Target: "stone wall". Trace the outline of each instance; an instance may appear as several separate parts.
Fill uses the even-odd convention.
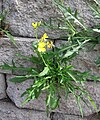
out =
[[[33,80],[29,80],[22,83],[21,84],[17,83],[16,84],[9,81],[10,78],[16,75],[19,75],[26,74],[21,71],[13,72],[15,71],[8,70],[4,70],[0,69],[0,120],[100,120],[100,115],[95,113],[95,110],[91,107],[92,111],[88,111],[90,110],[82,103],[82,104],[84,111],[84,118],[81,118],[78,107],[77,106],[75,100],[71,95],[69,100],[64,100],[64,95],[63,95],[60,107],[55,111],[52,112],[49,117],[46,116],[45,101],[45,93],[42,94],[38,100],[31,101],[25,105],[23,107],[21,104],[25,97],[21,98],[20,96],[26,89],[28,87],[31,85]],[[19,64],[23,64],[25,67],[29,66],[33,66],[33,64],[29,62],[24,61],[15,55],[19,53],[26,56],[31,56],[29,55],[34,54],[31,44],[34,40],[35,42],[34,35],[34,31],[31,25],[31,22],[39,21],[43,19],[47,20],[48,22],[48,17],[57,17],[59,14],[57,10],[53,7],[52,8],[52,4],[51,0],[28,0],[3,0],[3,10],[7,8],[8,14],[6,20],[10,21],[10,26],[9,30],[13,35],[16,42],[17,46],[14,46],[9,39],[10,38],[3,37],[5,38],[0,38],[0,41],[2,41],[0,45],[0,65],[1,65],[5,62],[10,63],[8,64],[12,65],[12,60],[16,61],[17,66],[19,66]],[[85,50],[81,52],[80,53],[75,60],[71,63],[77,67],[75,68],[81,71],[90,70],[91,70],[93,75],[100,77],[100,70],[95,63],[95,59],[99,56],[100,56],[100,45],[96,45],[94,49],[92,51],[86,52]],[[86,1],[87,0],[71,0],[73,1],[67,0],[69,1],[66,1],[67,6],[70,5],[73,9],[77,8],[79,10],[80,16],[84,18],[85,23],[87,26],[91,26],[94,24],[95,20],[94,20],[91,12],[87,6]],[[96,83],[91,80],[86,83],[87,87],[96,103],[98,109],[100,112],[100,82]],[[62,35],[61,31],[55,31],[45,30],[51,38],[57,38],[61,35]],[[61,40],[55,40],[55,45],[59,45],[64,42]],[[43,34],[44,30],[43,28],[40,28],[39,32],[39,36]],[[2,1],[0,1],[0,10],[2,10]],[[52,23],[57,25],[59,24],[57,23]]]
[[[57,10],[53,5],[52,0],[3,0],[4,1],[3,3],[4,5],[3,9],[5,9],[9,11],[7,16],[6,19],[9,20],[11,25],[9,30],[10,30],[13,35],[18,36],[30,37],[34,37],[33,30],[33,28],[31,24],[33,22],[40,21],[44,20],[50,24],[58,26],[59,22],[58,24],[57,20],[50,22],[50,18],[51,19],[58,17],[60,13]],[[94,22],[96,25],[96,22],[93,16],[93,11],[92,13],[86,2],[88,1],[86,0],[66,0],[65,2],[66,6],[68,6],[70,5],[73,10],[77,9],[81,18],[83,18],[84,22],[86,26],[93,26]],[[61,31],[47,29],[45,29],[46,33],[48,33],[49,37],[53,38],[57,38],[59,37],[64,33]],[[41,27],[39,30],[39,35],[42,35],[44,31],[45,30]]]
[[[2,1],[0,1],[0,14],[2,11]]]

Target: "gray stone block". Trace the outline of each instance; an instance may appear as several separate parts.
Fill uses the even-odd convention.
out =
[[[99,113],[95,113],[90,115],[86,117],[87,119],[88,120],[100,120],[100,111]]]
[[[16,107],[15,106],[13,103],[8,102],[4,102],[0,101],[0,120],[50,120],[46,115],[46,113],[38,111],[31,110],[25,109],[19,109]]]
[[[2,38],[1,41],[2,39],[2,43],[0,49],[0,56],[3,56],[1,57],[0,58],[0,65],[4,65],[2,64],[6,63],[10,65],[12,65],[12,59],[15,63],[16,61],[16,66],[18,66],[23,65],[24,67],[33,66],[33,64],[27,61],[26,63],[26,60],[21,60],[23,59],[19,57],[15,54],[25,55],[23,56],[27,56],[31,57],[29,56],[33,55],[34,51],[33,53],[32,42],[36,40],[37,39],[25,38],[16,38],[15,36],[14,40],[15,39],[17,47],[7,38]],[[11,75],[12,71],[10,70],[4,70],[0,69],[0,72],[3,73],[10,73]],[[22,74],[24,73],[20,71],[14,72],[13,70],[13,74]]]
[[[5,78],[3,74],[0,74],[0,99],[2,99],[6,98],[6,83]]]
[[[60,105],[57,111],[58,112],[70,114],[76,115],[80,115],[80,113],[79,108],[77,104],[74,96],[70,95],[68,99],[66,101],[64,93],[62,91],[62,97]],[[100,86],[100,82],[97,83],[93,82],[88,82],[84,85],[86,86],[88,91],[89,91],[90,95],[93,99],[97,107],[98,111],[100,111],[100,103],[99,105],[100,101],[100,95],[99,90]],[[83,102],[83,101],[80,100],[80,103],[83,109],[83,112],[84,116],[87,116],[91,114],[96,112],[96,111],[93,107],[91,103],[87,100],[87,96],[84,96],[84,101],[85,99],[88,104],[88,108]]]
[[[20,97],[23,92],[31,85],[32,85],[33,81],[34,80],[28,80],[20,84],[21,83],[16,83],[16,84],[9,81],[10,78],[14,76],[7,76],[8,79],[7,82],[8,87],[7,90],[7,94],[12,101],[14,102],[17,107],[22,108],[27,108],[41,110],[45,111],[46,110],[45,107],[45,98],[46,96],[44,92],[41,96],[40,96],[38,100],[31,101],[28,103],[22,106],[22,102],[24,101],[26,97],[25,96],[21,98],[22,97]],[[70,94],[69,98],[66,100],[64,92],[61,92],[61,98],[62,96],[60,103],[59,108],[53,112],[57,111],[55,112],[57,112],[69,114],[76,115],[80,115],[80,112],[74,97]],[[88,90],[89,90],[90,94],[95,102],[97,106],[98,110],[100,110],[100,83],[90,82],[89,81],[86,85]],[[89,102],[90,101],[86,100],[89,106],[88,108],[81,100],[81,104],[83,109],[84,116],[91,115],[89,114],[95,113],[95,110]],[[85,97],[87,97],[86,95]]]
[[[16,0],[17,1],[13,0],[6,0],[6,2],[4,2],[4,8],[8,9],[9,13],[6,19],[10,21],[11,27],[10,25],[10,30],[13,35],[21,36],[25,36],[32,37],[34,36],[34,30],[31,24],[32,22],[36,22],[44,19],[47,21],[48,18],[51,17],[55,17],[56,15],[56,14],[52,6],[51,0],[41,0],[43,1],[39,0],[38,1],[32,0],[28,1]],[[41,28],[38,30],[41,31],[39,35],[44,33],[44,30],[45,29]]]
[[[17,107],[22,108],[27,108],[32,109],[41,110],[45,111],[45,98],[46,98],[45,94],[43,94],[39,97],[38,101],[36,98],[33,102],[32,100],[28,103],[24,105],[22,105],[23,101],[25,100],[26,96],[22,97],[21,96],[22,93],[25,92],[26,89],[30,87],[30,85],[32,85],[34,81],[33,79],[30,79],[22,83],[16,83],[16,84],[9,81],[9,78],[15,77],[11,75],[7,75],[7,86],[8,84],[7,90],[7,94],[12,101],[14,102]],[[13,94],[14,93],[16,94]]]
[[[54,113],[53,117],[52,115],[52,120],[88,120],[85,118],[83,118],[79,116],[71,115],[67,115],[59,113]]]
[[[5,62],[11,65],[12,65],[12,60],[15,61],[17,66],[23,65],[25,67],[33,66],[33,64],[32,63],[22,59],[15,55],[18,54],[19,54],[30,57],[30,56],[34,54],[33,48],[32,46],[32,42],[35,41],[36,41],[36,39],[28,38],[16,37],[13,39],[15,39],[17,47],[13,45],[11,41],[7,38],[2,38],[2,43],[0,49],[0,56],[3,56],[1,57],[0,58],[0,65],[3,65],[4,63]],[[75,69],[82,71],[88,71],[90,70],[92,74],[97,76],[100,77],[100,69],[95,63],[96,58],[99,56],[100,56],[100,46],[99,44],[95,46],[95,48],[91,51],[87,52],[86,50],[80,51],[79,55],[73,60],[72,65],[76,66],[75,67]],[[63,41],[59,40],[60,41],[56,41],[56,46],[60,47],[62,43],[63,44],[67,44]],[[1,70],[0,68],[0,72],[3,73],[10,73],[11,75],[12,71],[10,70]],[[13,74],[19,75],[17,74],[23,74],[23,72],[22,71],[18,72],[20,71],[13,71]]]
[[[2,11],[2,0],[0,2],[0,14]]]
[[[98,43],[93,49],[89,50],[90,45],[89,47],[88,44],[90,44],[89,42],[83,49],[79,51],[78,55],[72,60],[71,64],[76,67],[75,68],[75,69],[81,71],[82,72],[86,71],[90,71],[91,74],[96,76],[100,77],[100,67],[97,67],[99,66],[95,63],[96,59],[100,56],[100,46]],[[56,40],[55,44],[56,44],[57,47],[61,47],[61,45],[64,45],[68,43],[65,41],[60,40]],[[92,44],[91,45],[92,47]]]
[[[58,113],[54,113],[51,117],[52,120],[100,120],[100,112],[97,114],[95,113],[88,116],[82,118],[81,116],[71,115],[64,114]]]
[[[0,2],[0,15],[2,12],[2,0]],[[0,22],[0,26],[1,28],[1,24]]]
[[[50,23],[50,19],[54,18],[54,19],[58,17],[60,14],[57,9],[52,6],[52,0],[37,0],[39,1],[33,0],[28,1],[24,0],[7,0],[3,2],[4,6],[4,9],[7,9],[9,14],[7,15],[6,19],[9,20],[11,25],[9,30],[10,30],[13,35],[21,36],[25,36],[32,37],[34,36],[34,31],[32,26],[31,23],[34,22],[38,21],[43,20],[47,21],[47,23]],[[93,26],[94,23],[96,23],[98,22],[94,19],[93,14],[90,9],[87,5],[85,0],[69,0],[65,2],[66,6],[69,6],[73,8],[73,10],[78,9],[80,17],[85,19],[84,20],[84,21],[87,26]],[[45,30],[51,38],[57,38],[64,34],[65,33],[57,30],[54,31],[52,30],[47,29]],[[44,31],[44,28],[41,27],[39,30],[39,35],[42,35]],[[58,26],[58,22],[56,20],[51,23],[52,24]]]

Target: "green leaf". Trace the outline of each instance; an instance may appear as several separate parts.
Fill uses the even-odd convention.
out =
[[[80,103],[80,96],[77,96],[76,98],[79,109],[82,117],[83,117],[83,111],[82,107]]]
[[[100,29],[93,29],[94,32],[96,32],[100,33]]]
[[[67,73],[77,84],[78,81],[77,80],[74,76],[70,71],[67,71]]]
[[[50,99],[50,108],[53,110],[57,108],[59,100],[56,96],[51,96]]]
[[[76,47],[74,43],[74,46],[72,46],[72,48],[66,51],[66,53],[64,54],[63,58],[66,58],[73,55],[73,54],[77,54],[79,51],[82,48],[85,43],[87,43],[89,40],[86,40],[84,42],[79,42],[79,41],[77,41],[78,42],[78,44],[76,44]],[[75,46],[75,47],[74,46]],[[72,50],[71,50],[72,49]]]
[[[22,103],[22,106],[29,102],[31,99],[31,97],[27,97]]]
[[[67,51],[65,55],[64,54],[63,58],[66,58],[72,55],[77,52],[79,52],[74,50],[70,50],[68,51]]]
[[[37,100],[38,98],[41,93],[41,88],[37,88],[34,90],[35,97]]]
[[[66,17],[66,19],[69,15],[71,18],[72,19],[77,23],[83,28],[86,30],[86,27],[78,20],[80,19],[77,19],[72,13],[71,14],[69,9],[68,9],[63,5],[56,1],[55,0],[55,5],[58,6],[58,7],[63,13]]]
[[[93,99],[91,98],[93,97],[88,96],[88,98],[92,105],[96,111],[97,112],[98,112],[97,107]]]
[[[39,74],[40,77],[44,76],[48,73],[49,69],[48,67],[45,67],[43,71]]]
[[[22,93],[21,96],[22,97],[26,95],[27,95],[27,91],[26,91]]]
[[[49,106],[50,102],[50,100],[51,94],[49,94],[48,96],[47,94],[46,101],[46,106]]]
[[[17,48],[16,41],[14,39],[14,37],[9,33],[8,32],[8,31],[3,30],[6,34],[8,37],[8,39],[9,37],[11,41]]]
[[[78,14],[78,11],[76,9],[75,12],[74,16],[77,18]]]
[[[95,81],[100,81],[100,77],[92,76],[91,75],[91,79]]]
[[[0,66],[1,68],[5,70],[10,70],[8,69],[12,70],[12,66],[11,66],[6,63],[4,63],[4,64]]]
[[[70,7],[68,7],[68,12],[72,14],[72,11]]]
[[[24,81],[29,79],[34,77],[32,76],[34,75],[28,75],[24,76],[17,76],[13,78],[10,79],[11,82],[19,83],[24,82]]]
[[[7,65],[9,64],[5,63],[2,65],[0,67],[1,68],[5,70],[7,70],[18,71],[16,70],[21,71],[32,72],[32,74],[38,74],[38,73],[35,68],[30,68],[32,67],[28,68],[22,67],[17,67],[16,68],[15,63],[16,62],[12,61],[13,66],[11,65]]]
[[[15,77],[10,79],[11,82],[20,83],[25,81],[26,80],[28,79],[24,76],[17,76]]]
[[[95,62],[96,64],[100,64],[100,57],[98,57]]]

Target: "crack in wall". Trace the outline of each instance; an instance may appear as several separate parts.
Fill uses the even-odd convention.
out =
[[[7,81],[7,77],[6,76],[8,75],[4,74],[5,81],[5,85],[6,89],[5,87],[6,98],[3,99],[6,99],[11,102],[13,102],[10,98],[7,93],[7,88],[8,86]]]

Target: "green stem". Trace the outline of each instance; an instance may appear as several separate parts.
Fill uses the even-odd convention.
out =
[[[40,54],[40,58],[41,56],[43,63],[46,65],[44,66],[48,66],[45,61],[41,53]]]
[[[35,35],[37,41],[38,39],[37,28],[36,30],[35,28]]]

